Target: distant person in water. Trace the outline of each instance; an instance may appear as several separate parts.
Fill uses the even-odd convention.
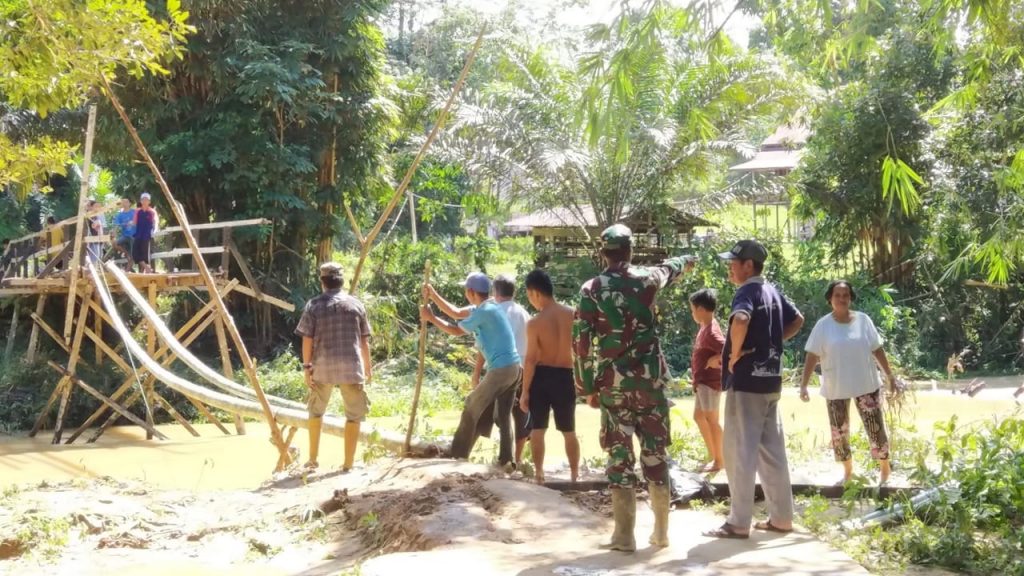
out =
[[[149,193],[143,193],[140,197],[140,207],[136,210],[133,222],[135,228],[132,252],[134,261],[139,267],[139,271],[145,273],[152,273],[153,269],[150,257],[152,241],[158,229],[158,215],[156,211],[151,205],[151,197]]]
[[[545,434],[547,430],[550,414],[554,413],[555,427],[563,436],[573,483],[578,479],[580,447],[575,431],[576,394],[573,373],[573,336],[574,309],[554,301],[552,280],[545,271],[538,269],[527,274],[525,282],[528,300],[538,312],[526,325],[526,355],[520,409],[529,414],[532,453],[537,484],[544,484]]]

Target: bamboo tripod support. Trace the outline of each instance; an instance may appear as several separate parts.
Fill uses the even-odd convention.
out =
[[[425,354],[427,338],[427,332],[428,326],[426,321],[421,318],[420,325],[419,345],[418,352],[418,367],[414,394],[409,421],[406,434],[403,454],[408,454],[410,450],[412,437],[415,424],[425,367]],[[424,272],[424,285],[429,284],[431,276],[431,262],[427,259]],[[421,295],[421,306],[425,306],[428,303],[425,295]]]
[[[476,57],[483,40],[486,29],[484,26],[480,31],[448,99],[428,137],[421,147],[400,184],[396,189],[387,206],[375,225],[361,242],[361,253],[350,283],[349,293],[355,295],[363,266],[376,238],[389,218],[394,209],[405,196],[405,192],[411,181],[414,174],[429,148],[443,127],[447,119],[451,108],[464,83],[470,69]]]
[[[260,384],[255,365],[223,300],[195,239],[183,209],[175,199],[166,182],[116,95],[105,77],[101,76],[104,92],[120,117],[139,153],[151,171],[171,210],[182,229],[182,233],[191,251],[195,265],[206,284],[210,298],[214,302],[216,311],[233,342],[238,353],[270,429],[272,442],[279,452],[279,458],[274,471],[281,471],[291,463],[291,456],[289,450],[270,405]]]

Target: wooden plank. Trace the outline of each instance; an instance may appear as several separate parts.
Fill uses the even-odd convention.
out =
[[[186,399],[195,406],[200,413],[211,423],[213,424],[226,435],[231,435],[230,431],[217,419],[203,403],[190,397],[186,396]]]
[[[218,321],[214,322],[221,358],[223,372],[226,378],[234,380],[234,372],[232,364],[223,321]],[[237,435],[245,435],[245,428],[244,421],[239,414],[234,414],[234,421]]]
[[[101,404],[101,406],[73,432],[65,442],[67,444],[72,444],[87,429],[108,410],[107,404]],[[130,390],[135,381],[134,377],[129,377],[109,398],[116,403],[124,394]],[[128,398],[135,398],[121,405],[126,409],[132,405],[138,398],[137,392],[135,395]]]
[[[206,230],[213,230],[255,226],[268,225],[272,223],[269,219],[259,218],[257,219],[252,219],[233,221],[189,224],[189,229],[193,231]],[[183,226],[170,226],[157,232],[156,237],[176,233],[180,233],[184,231]]]
[[[71,251],[73,245],[66,243],[64,248],[59,255],[51,259],[43,269],[36,276],[36,278],[41,278],[51,274],[56,267],[66,258]]]
[[[289,448],[296,434],[297,430],[296,426],[289,426],[285,440],[285,446]],[[278,467],[284,467],[288,465],[288,462],[283,462],[279,458]]]
[[[128,375],[133,374],[133,368],[117,353],[105,343],[101,336],[87,327],[85,327],[86,334],[99,350],[107,355],[120,368],[122,372]]]
[[[223,249],[220,267],[224,274],[230,274],[230,261],[231,255],[229,249],[229,244],[231,237],[231,228],[224,228],[222,231],[222,243]]]
[[[95,443],[105,431],[110,428],[120,415],[116,412],[109,415],[109,416],[87,441],[87,443]],[[126,411],[133,405],[141,399],[141,395],[137,390],[121,405]],[[106,408],[105,403],[102,407]]]
[[[147,433],[153,434],[162,440],[168,440],[168,437],[160,432],[129,412],[83,381],[72,374],[62,366],[52,361],[47,361],[48,365],[52,368],[61,373],[72,382],[122,416],[126,418],[135,424],[147,430]]]
[[[74,245],[72,253],[69,293],[63,335],[66,341],[71,340],[73,315],[78,285],[81,276],[80,272],[82,257],[82,241],[84,236],[85,220],[89,189],[92,150],[95,131],[97,109],[96,104],[91,104],[89,108],[83,166],[80,178],[81,184],[79,195],[78,216],[76,220],[75,229]],[[62,426],[62,422],[58,422],[57,427]],[[70,367],[71,372],[74,373],[74,367]],[[59,438],[55,436],[55,440],[59,442]],[[72,356],[72,361],[78,360]]]
[[[75,331],[72,345],[69,354],[68,373],[74,375],[80,358],[81,346],[84,337],[89,308],[87,304],[89,297],[87,293],[83,295],[77,322],[78,330]],[[51,444],[60,444],[63,429],[65,412],[72,392],[72,386],[69,379],[62,395]]]
[[[264,293],[258,296],[255,290],[243,285],[239,285],[236,289],[236,291],[290,312],[294,312],[295,306],[290,303]]]
[[[45,305],[47,297],[45,294],[38,297],[36,309],[35,313],[31,316],[33,320],[30,336],[26,359],[29,364],[34,363],[38,349],[39,325],[35,322],[35,318],[41,318],[45,310]]]
[[[243,276],[255,293],[257,298],[261,297],[263,293],[249,267],[247,262],[240,252],[233,239],[229,237],[227,240],[229,250],[234,257],[242,272]]]
[[[151,254],[151,259],[163,259],[187,256],[193,256],[192,252],[187,248],[179,248],[173,250]],[[215,246],[211,247],[203,247],[199,249],[201,254],[205,255],[218,254],[222,254],[224,251],[224,247],[220,246]]]
[[[42,329],[53,341],[67,353],[70,354],[70,350],[63,340],[63,338],[51,327],[42,319],[40,315],[33,313],[31,317],[35,325]]]
[[[44,424],[47,416],[52,408],[54,403],[62,393],[63,387],[66,383],[62,378],[56,385],[43,409],[40,413],[33,427],[28,435],[30,438],[36,436]]]
[[[159,404],[166,411],[183,427],[194,437],[199,437],[200,435],[195,429],[164,397],[158,394],[154,394],[155,397]]]

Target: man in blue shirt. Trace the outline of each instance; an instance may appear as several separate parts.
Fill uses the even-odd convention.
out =
[[[114,223],[117,235],[115,245],[115,247],[127,260],[126,270],[132,270],[134,265],[132,259],[132,244],[135,233],[135,210],[130,199],[124,198],[120,202],[121,207],[119,212],[114,217]]]
[[[778,403],[781,395],[783,342],[795,336],[803,326],[804,318],[791,302],[761,276],[767,256],[764,246],[755,240],[743,240],[719,257],[729,262],[729,279],[737,288],[733,301],[722,361],[722,382],[726,395],[723,441],[723,453],[730,491],[730,513],[724,525],[704,534],[721,538],[748,538],[752,520],[755,483],[755,474],[759,475],[768,505],[768,520],[753,525],[755,529],[779,532],[792,531],[793,499],[782,425],[778,412]]]
[[[511,413],[515,392],[521,381],[521,360],[517,352],[513,333],[505,311],[490,298],[491,282],[487,275],[477,272],[469,275],[463,285],[465,296],[470,306],[459,308],[448,302],[429,284],[424,285],[425,300],[436,304],[443,313],[458,322],[450,322],[437,317],[429,305],[421,307],[421,318],[437,326],[443,331],[454,336],[473,334],[478,348],[485,358],[487,373],[466,399],[459,426],[452,441],[451,456],[455,458],[468,458],[481,430],[489,430],[492,419],[497,422],[500,436],[499,464],[505,466],[513,463]]]

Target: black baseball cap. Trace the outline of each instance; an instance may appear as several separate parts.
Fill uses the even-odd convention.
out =
[[[751,260],[760,263],[764,263],[767,258],[767,251],[761,243],[753,239],[738,241],[730,251],[719,254],[719,257],[724,260]]]

